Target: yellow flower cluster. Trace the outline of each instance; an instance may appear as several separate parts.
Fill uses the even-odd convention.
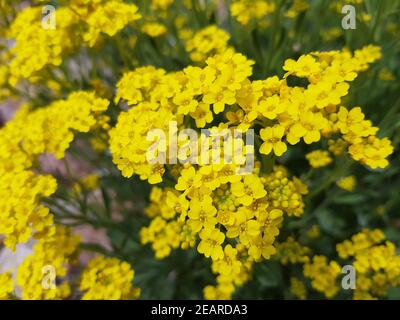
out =
[[[11,85],[15,85],[21,79],[28,79],[33,82],[38,79],[35,77],[38,71],[42,70],[45,66],[50,65],[59,66],[62,62],[62,55],[67,52],[73,49],[75,40],[70,35],[70,29],[74,21],[74,17],[73,12],[65,8],[57,9],[57,24],[56,29],[44,29],[41,23],[42,15],[41,7],[27,7],[25,10],[21,11],[13,22],[8,33],[8,37],[15,40],[15,46],[11,48],[11,53],[14,57],[10,64],[10,77],[9,81]]]
[[[11,96],[11,91],[7,86],[7,81],[9,77],[9,68],[7,67],[5,61],[4,63],[0,54],[0,102],[4,101],[7,98]]]
[[[217,275],[217,286],[206,286],[204,293],[208,298],[226,298],[231,296],[235,288],[249,278],[252,262],[270,258],[275,252],[274,242],[285,212],[290,216],[302,216],[304,207],[302,196],[308,193],[308,188],[297,178],[289,179],[285,168],[275,166],[270,174],[260,174],[258,166],[251,175],[241,176],[236,174],[237,166],[225,164],[176,165],[168,166],[160,163],[150,164],[146,157],[148,149],[154,143],[145,138],[151,129],[169,130],[169,121],[177,121],[175,130],[184,128],[192,118],[198,129],[211,125],[215,115],[223,114],[229,121],[211,129],[239,128],[245,131],[256,124],[261,125],[259,150],[261,154],[281,156],[287,151],[287,144],[294,145],[302,141],[309,144],[337,135],[328,142],[330,152],[337,156],[347,149],[353,158],[373,168],[387,166],[387,157],[394,151],[389,140],[375,137],[378,130],[355,108],[349,111],[340,105],[343,97],[347,95],[350,82],[371,63],[380,58],[379,47],[368,46],[352,54],[347,51],[316,52],[301,56],[297,61],[288,59],[283,68],[287,72],[282,80],[275,76],[262,80],[251,81],[253,61],[230,49],[207,59],[203,68],[190,66],[179,72],[168,73],[164,70],[148,66],[124,74],[117,86],[116,102],[123,101],[130,109],[120,114],[116,126],[110,132],[110,148],[114,162],[127,178],[135,174],[153,184],[162,182],[165,173],[177,181],[175,188],[153,188],[147,214],[152,219],[149,226],[141,230],[142,244],[151,244],[157,258],[161,259],[169,255],[173,249],[197,246],[198,252],[212,259],[213,272]],[[317,256],[310,263],[310,250],[291,239],[278,245],[279,258],[286,263],[305,263],[306,275],[313,279],[314,287],[332,297],[336,291],[326,287],[336,279],[337,265]],[[313,167],[324,166],[332,161],[328,151],[318,150],[306,156]],[[287,85],[291,77],[304,78],[309,82],[306,87]],[[314,271],[320,266],[329,270],[323,279],[317,278]],[[161,151],[168,158],[168,137]],[[178,159],[183,160],[185,155],[179,154]]]
[[[380,58],[379,48],[368,46],[360,50],[356,50],[354,56],[346,51],[317,52],[302,56],[296,61],[288,59],[283,68],[287,72],[283,80],[276,77],[267,78],[263,83],[253,82],[252,95],[258,94],[257,98],[247,112],[247,117],[253,119],[257,117],[265,123],[269,123],[268,127],[259,132],[264,142],[260,149],[260,153],[267,154],[273,153],[279,157],[287,150],[286,143],[294,145],[302,139],[307,144],[319,141],[323,135],[327,137],[339,132],[348,147],[350,155],[356,160],[374,169],[378,167],[383,168],[387,166],[387,157],[394,151],[388,138],[376,138],[377,128],[372,126],[371,121],[365,120],[360,108],[355,108],[349,111],[344,107],[337,108],[342,99],[348,92],[349,86],[348,82],[353,81],[356,77],[358,72],[368,68],[368,64]],[[286,86],[288,77],[307,78],[309,83],[307,88]],[[314,154],[316,158],[323,155],[319,152]]]
[[[8,247],[14,250],[17,243],[27,242],[31,237],[40,238],[52,232],[53,218],[52,214],[50,214],[49,209],[40,204],[40,199],[49,196],[55,192],[57,184],[54,178],[50,176],[37,175],[30,171],[24,171],[16,172],[12,172],[3,173],[0,177],[0,234],[5,236],[4,244]]]
[[[328,298],[332,298],[339,291],[339,287],[336,282],[337,282],[338,277],[341,273],[341,268],[339,264],[335,261],[328,261],[327,257],[319,255],[315,255],[312,260],[304,265],[303,270],[304,276],[310,278],[312,287],[316,290],[324,294]]]
[[[212,259],[212,271],[217,274],[218,287],[208,286],[204,292],[207,298],[217,297],[222,298],[230,297],[236,286],[243,284],[249,278],[252,262],[268,259],[276,252],[273,244],[283,220],[283,213],[299,216],[303,206],[302,197],[295,187],[294,183],[287,178],[285,169],[278,167],[270,175],[258,176],[258,168],[253,175],[237,175],[235,165],[210,165],[201,167],[187,166],[181,170],[174,190],[154,188],[151,195],[151,203],[146,213],[153,218],[149,226],[141,229],[142,244],[151,243],[157,258],[163,258],[169,255],[172,249],[193,247],[200,240],[196,251]]]
[[[337,117],[336,126],[343,136],[344,141],[349,144],[348,150],[353,159],[374,169],[379,168],[385,168],[388,164],[387,157],[393,153],[394,149],[389,139],[385,138],[380,139],[376,135],[378,128],[372,126],[371,121],[364,119],[365,115],[362,113],[361,108],[357,107],[350,110],[350,111],[343,107],[340,107]]]
[[[235,104],[237,91],[241,88],[241,83],[252,73],[251,69],[252,61],[248,60],[241,54],[237,54],[232,50],[227,50],[224,54],[209,58],[205,68],[189,67],[180,72],[167,74],[164,70],[151,67],[142,67],[125,74],[117,85],[117,94],[116,101],[125,100],[129,106],[136,106],[126,112],[120,114],[116,127],[110,131],[110,149],[113,155],[113,161],[127,178],[136,174],[152,183],[161,182],[165,170],[163,165],[149,163],[146,158],[146,152],[153,143],[145,138],[151,129],[160,129],[168,133],[170,121],[176,121],[179,126],[182,122],[183,116],[188,115],[193,118],[199,127],[203,127],[213,120],[211,105],[215,113],[222,113],[227,105]],[[165,145],[169,145],[168,138]]]
[[[253,18],[255,21],[260,20],[270,13],[275,11],[275,5],[273,1],[267,0],[234,0],[231,5],[230,10],[232,16],[235,17],[238,22],[243,25],[248,25]]]
[[[253,263],[252,259],[247,254],[245,246],[239,244],[235,247],[229,244],[224,247],[224,259],[215,261],[212,261],[212,271],[217,275],[216,279],[217,285],[214,286],[210,285],[206,286],[203,290],[204,298],[208,300],[224,300],[231,299],[236,287],[241,286],[250,280]]]
[[[121,112],[118,118],[118,122],[115,128],[110,131],[110,147],[113,157],[113,161],[121,171],[123,176],[128,178],[135,174],[139,175],[142,180],[148,180],[149,183],[154,184],[161,182],[165,171],[164,165],[158,163],[153,164],[148,161],[146,155],[153,142],[145,140],[147,133],[153,128],[157,128],[168,132],[170,121],[177,120],[172,112],[166,108],[156,110],[159,104],[155,103],[144,102],[126,112]]]
[[[383,81],[396,81],[396,77],[389,69],[385,68],[379,71],[378,78]]]
[[[337,245],[337,249],[339,256],[343,259],[352,259],[354,267],[357,273],[356,282],[356,288],[353,295],[353,299],[376,299],[379,297],[384,297],[387,293],[388,289],[392,287],[398,287],[400,284],[400,256],[396,254],[397,249],[394,243],[390,241],[385,241],[385,234],[379,229],[370,230],[366,229],[352,236],[351,240],[347,240]]]
[[[44,108],[40,108],[31,112],[22,114],[14,120],[7,123],[5,127],[1,129],[1,138],[0,172],[13,171],[19,170],[30,167],[35,157],[45,152],[54,154],[60,160],[64,155],[65,151],[73,140],[75,131],[85,133],[90,131],[97,123],[100,119],[101,113],[108,109],[109,100],[99,98],[92,92],[74,92],[65,100],[59,100]],[[15,160],[9,161],[12,156]]]
[[[145,23],[141,28],[141,31],[145,34],[149,35],[151,37],[158,37],[166,34],[167,32],[167,28],[162,24],[155,22],[147,22],[149,23]]]
[[[309,230],[307,232],[307,237],[310,239],[315,239],[320,237],[321,233],[321,231],[318,225],[317,224],[313,224]]]
[[[291,277],[290,282],[290,292],[297,298],[301,300],[305,300],[307,297],[307,290],[305,284],[299,279],[295,277]]]
[[[283,80],[275,76],[261,81],[250,81],[253,61],[249,60],[230,49],[207,60],[204,68],[188,67],[181,72],[167,73],[163,70],[152,67],[142,67],[125,74],[119,82],[116,101],[122,99],[130,105],[136,107],[120,115],[116,128],[112,130],[110,143],[114,161],[127,178],[136,173],[143,179],[151,179],[151,183],[161,182],[165,169],[161,164],[151,165],[145,159],[150,142],[145,139],[150,129],[166,129],[168,121],[175,120],[181,126],[183,116],[189,115],[200,128],[213,121],[213,113],[220,114],[229,106],[226,116],[230,122],[224,125],[237,125],[239,129],[246,130],[256,121],[262,123],[265,128],[260,130],[260,135],[263,142],[259,153],[280,156],[287,150],[287,143],[294,145],[303,140],[307,145],[318,141],[324,136],[330,136],[336,133],[341,133],[350,154],[354,159],[373,168],[384,167],[388,164],[387,157],[394,151],[388,138],[379,139],[375,136],[377,129],[367,120],[359,116],[358,107],[349,112],[344,107],[336,108],[349,89],[348,81],[354,80],[358,72],[367,68],[369,64],[381,56],[378,48],[370,46],[356,51],[353,57],[348,51],[318,52],[302,56],[296,61],[288,59],[283,67],[287,72]],[[287,80],[289,76],[306,77],[310,83],[307,88],[287,86]],[[313,154],[315,165],[327,164],[328,155],[323,150]],[[324,161],[317,160],[322,153]],[[138,125],[132,127],[132,121],[136,121]]]
[[[97,121],[102,119],[101,113],[107,109],[109,102],[104,99],[97,98],[94,93],[86,92],[77,92],[72,94],[65,100],[56,101],[49,106],[32,111],[21,110],[14,119],[8,122],[0,131],[0,227],[0,233],[6,236],[5,245],[13,250],[17,243],[26,242],[32,235],[37,239],[49,233],[54,220],[48,209],[40,204],[41,198],[50,196],[56,189],[56,181],[52,177],[39,175],[30,170],[37,165],[38,156],[44,153],[52,153],[58,158],[62,158],[73,139],[76,132],[87,132],[97,125]]]
[[[151,3],[153,9],[156,10],[166,10],[172,5],[174,1],[172,0],[152,0]]]
[[[344,190],[349,192],[353,192],[355,190],[357,183],[357,181],[355,177],[353,176],[348,176],[346,177],[340,178],[336,183],[338,187],[339,187]]]
[[[104,1],[93,10],[85,20],[88,26],[87,32],[83,35],[84,39],[90,46],[94,46],[98,41],[99,38],[102,33],[112,37],[130,23],[141,18],[141,16],[138,12],[138,7],[133,4],[129,4],[125,3],[121,0],[112,0],[110,1]]]
[[[310,166],[313,168],[317,168],[324,167],[328,165],[332,162],[332,158],[330,157],[329,152],[322,150],[316,150],[306,154],[306,158],[309,162]]]
[[[60,66],[64,56],[74,51],[83,43],[93,46],[97,43],[102,33],[113,36],[130,23],[140,18],[137,6],[133,4],[127,4],[120,0],[105,1],[93,0],[87,1],[75,0],[56,10],[55,15],[55,27],[44,28],[42,24],[42,7],[29,7],[19,12],[8,31],[7,37],[15,40],[15,44],[11,49],[10,53],[14,56],[9,66],[10,84],[15,85],[22,79],[27,79],[33,83],[40,79],[38,72],[49,66]],[[76,29],[81,29],[85,32],[76,33]]]
[[[115,258],[106,258],[102,256],[98,256],[90,261],[82,273],[80,283],[80,289],[83,293],[82,300],[127,300],[139,297],[140,293],[140,289],[133,287],[132,282],[134,278],[134,271],[128,263],[119,260]]]
[[[11,299],[14,291],[14,284],[11,273],[3,273],[5,274],[0,274],[0,300],[6,300]]]
[[[297,17],[300,13],[305,11],[309,9],[310,5],[308,0],[294,0],[293,3],[289,9],[285,12],[285,16],[289,18],[293,18]],[[327,31],[325,30],[324,30],[325,32]]]
[[[304,204],[302,200],[303,195],[308,194],[308,188],[301,180],[295,177],[291,180],[289,179],[287,170],[281,166],[276,166],[272,173],[262,178],[267,192],[267,198],[274,208],[284,211],[290,216],[299,217],[303,215],[304,209]]]
[[[22,299],[26,300],[59,299],[68,297],[71,293],[70,284],[65,280],[68,270],[68,265],[74,261],[80,241],[80,237],[72,234],[68,228],[60,226],[56,226],[54,233],[38,241],[33,248],[33,253],[26,257],[22,264],[19,267],[17,273],[17,284],[22,288]]]
[[[212,25],[204,28],[194,34],[186,43],[186,49],[189,54],[191,59],[196,62],[204,62],[208,57],[225,52],[228,47],[228,43],[230,36],[227,32],[221,29],[214,25]]]
[[[298,242],[290,235],[285,241],[277,244],[277,257],[283,265],[292,264],[304,264],[309,262],[310,260],[311,249],[305,246],[303,246]]]

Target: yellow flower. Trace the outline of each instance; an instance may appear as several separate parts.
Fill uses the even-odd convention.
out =
[[[277,116],[285,111],[283,104],[281,103],[279,97],[276,95],[272,95],[274,96],[269,97],[264,100],[261,100],[257,108],[258,112],[259,112],[265,117],[268,119],[272,120],[277,118]]]
[[[303,282],[297,278],[293,277],[291,277],[290,282],[290,292],[297,298],[301,300],[305,300],[307,297],[307,290],[305,285],[304,282]]]
[[[221,87],[217,85],[213,85],[209,90],[204,96],[202,101],[206,104],[210,105],[211,104],[213,105],[213,109],[216,114],[223,112],[225,108],[225,105],[233,105],[236,101],[235,93],[223,87]]]
[[[167,30],[165,26],[159,23],[153,22],[149,22],[147,23],[146,23],[142,26],[141,31],[146,34],[153,38],[158,37],[159,37],[166,34]]]
[[[357,181],[355,177],[353,176],[348,176],[340,179],[335,183],[342,189],[349,192],[353,192],[356,187]]]
[[[209,105],[205,103],[200,103],[194,112],[190,113],[190,116],[195,119],[196,125],[198,128],[202,128],[206,126],[207,123],[211,123],[213,120],[213,114],[210,109]]]
[[[192,89],[196,92],[202,92],[203,90],[207,90],[209,86],[213,83],[216,77],[216,70],[208,65],[204,68],[190,66],[182,70],[188,78],[189,82],[188,87]]]
[[[269,211],[260,211],[256,213],[257,221],[259,222],[261,231],[270,236],[276,237],[279,233],[279,228],[283,220],[283,211],[279,209],[273,209],[268,212]]]
[[[224,251],[224,258],[221,260],[216,261],[213,267],[217,272],[223,275],[233,277],[241,272],[241,263],[238,259],[238,251],[229,244],[225,246]]]
[[[265,196],[266,192],[262,185],[261,181],[257,176],[253,175],[246,175],[243,179],[243,181],[232,183],[232,192],[238,199],[240,203],[246,206],[250,205],[254,199],[259,199]]]
[[[312,262],[305,264],[303,270],[304,276],[310,278],[312,287],[316,290],[323,293],[327,298],[331,298],[335,296],[339,290],[339,288],[336,282],[338,277],[341,273],[341,268],[339,264],[335,261],[328,261],[327,257],[323,256],[314,256]]]
[[[310,55],[302,55],[297,61],[290,59],[286,60],[283,69],[288,72],[284,75],[287,76],[292,74],[299,77],[308,77],[317,74],[321,72],[321,68],[320,63],[319,63]]]
[[[321,231],[318,225],[315,224],[311,226],[311,227],[307,232],[307,237],[311,239],[315,239],[320,237],[321,233]]]
[[[272,127],[265,128],[260,130],[260,136],[264,142],[260,148],[260,153],[268,155],[273,151],[276,156],[280,156],[287,151],[287,147],[285,142],[281,141],[284,136],[285,132],[284,127],[280,126],[276,126]]]
[[[155,141],[146,139],[148,134],[151,129],[160,129],[168,133],[170,121],[174,121],[175,117],[171,111],[163,108],[157,111],[152,108],[160,105],[153,103],[140,103],[140,105],[125,112],[120,113],[118,119],[117,124],[110,132],[110,150],[113,157],[113,161],[121,171],[122,175],[128,178],[135,174],[139,175],[140,179],[147,180],[151,184],[160,183],[165,172],[163,157],[160,164],[157,157],[162,157],[165,153],[165,164],[167,158],[166,145],[162,148],[162,143],[167,141],[161,141],[158,149],[156,153],[148,154],[151,146]],[[148,161],[148,157],[153,161]],[[131,125],[135,122],[135,126]]]
[[[268,0],[234,0],[231,5],[230,10],[232,16],[236,18],[239,23],[243,25],[248,25],[252,19],[259,20],[268,14],[275,10],[275,4]]]
[[[332,158],[330,157],[329,152],[322,150],[316,150],[311,152],[306,155],[306,158],[309,162],[310,166],[314,168],[318,168],[323,167],[328,165],[332,162]]]
[[[260,224],[257,220],[252,219],[254,214],[250,211],[243,208],[240,208],[236,213],[235,217],[235,221],[234,225],[228,227],[227,232],[227,238],[234,238],[239,237],[240,242],[246,246],[252,239],[260,234]]]
[[[205,255],[206,257],[210,257],[214,260],[219,260],[224,258],[224,252],[221,246],[225,239],[225,235],[217,229],[213,228],[204,228],[200,233],[200,238],[201,240],[197,248],[198,252]]]
[[[84,38],[89,44],[89,46],[94,46],[102,33],[104,33],[112,37],[130,23],[141,18],[141,16],[138,12],[138,7],[133,4],[128,4],[118,0],[110,0],[101,5],[96,7],[94,11],[90,13],[85,21],[89,27],[88,31],[84,34]]]
[[[283,242],[277,244],[277,252],[279,260],[283,265],[300,263],[303,264],[309,262],[309,256],[311,252],[310,248],[303,246],[292,237],[290,236]]]
[[[194,167],[188,167],[190,168],[186,168],[182,169],[181,174],[175,187],[177,189],[175,190],[183,191],[189,189],[193,184],[196,173]]]
[[[217,223],[216,215],[217,211],[215,207],[212,205],[211,200],[206,202],[204,201],[198,201],[194,198],[190,203],[190,209],[188,213],[189,220],[188,223],[189,227],[195,232],[199,232],[203,228],[214,228]]]
[[[186,43],[186,49],[190,54],[191,60],[198,62],[203,62],[209,57],[216,54],[223,53],[227,49],[230,36],[227,32],[221,29],[214,25],[212,25],[204,28],[194,34]]]
[[[276,249],[275,248],[272,244],[274,240],[274,237],[270,235],[266,234],[263,236],[259,234],[257,236],[253,237],[250,241],[248,253],[250,257],[251,257],[255,260],[259,260],[261,256],[265,259],[269,259],[272,255],[276,253]]]
[[[343,82],[337,83],[332,80],[328,81],[324,81],[309,85],[307,91],[308,98],[314,101],[318,109],[323,109],[330,105],[338,105],[341,101],[341,97],[348,95],[349,84]],[[336,81],[339,82],[339,80]]]
[[[380,139],[374,136],[370,136],[369,138],[363,139],[361,143],[357,143],[350,146],[348,150],[353,159],[362,163],[368,166],[373,169],[380,168],[386,168],[389,164],[387,157],[393,153],[394,149],[392,145],[390,140],[387,138]]]
[[[306,144],[310,144],[314,142],[318,142],[321,138],[321,130],[325,128],[327,124],[327,120],[323,117],[321,113],[314,113],[309,111],[304,113],[300,114],[298,122],[291,126],[286,138],[289,143],[293,145],[298,143],[301,137]]]
[[[195,111],[197,106],[198,106],[198,102],[194,98],[194,94],[191,90],[187,90],[176,94],[174,98],[173,99],[174,105],[175,103],[178,107],[177,113],[181,114],[187,114]]]
[[[166,10],[172,5],[174,1],[172,0],[152,0],[151,3],[152,8],[155,10]]]
[[[365,116],[362,112],[360,107],[356,107],[352,109],[349,111],[345,108],[344,107],[340,107],[338,114],[338,121],[336,125],[340,130],[342,134],[346,134],[347,133],[353,128],[361,124],[364,119]]]

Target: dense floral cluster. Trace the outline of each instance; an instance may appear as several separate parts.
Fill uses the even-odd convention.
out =
[[[17,243],[27,242],[32,236],[39,238],[48,234],[53,224],[53,218],[48,209],[40,203],[41,199],[52,195],[56,190],[57,183],[53,177],[37,174],[32,169],[38,166],[38,156],[45,153],[51,153],[57,158],[63,158],[66,150],[69,146],[77,132],[87,132],[95,127],[98,121],[102,119],[101,113],[107,109],[109,103],[106,99],[97,98],[94,93],[86,92],[77,92],[70,95],[68,99],[55,102],[47,107],[31,111],[22,110],[13,121],[8,122],[6,126],[0,130],[0,152],[0,172],[1,176],[0,193],[1,197],[0,204],[1,211],[0,216],[0,233],[6,236],[4,244],[13,249]]]
[[[118,84],[117,100],[122,99],[133,108],[121,114],[116,128],[112,130],[110,143],[114,161],[126,177],[137,174],[153,183],[161,182],[165,169],[161,164],[150,164],[146,159],[146,151],[153,142],[145,140],[147,133],[152,129],[167,129],[168,123],[173,120],[182,123],[182,117],[188,115],[195,120],[200,129],[213,120],[213,116],[223,112],[229,106],[226,116],[230,121],[226,124],[245,130],[260,120],[265,127],[259,133],[263,142],[260,148],[260,153],[268,155],[272,153],[281,157],[287,150],[287,144],[295,145],[302,140],[307,144],[320,141],[321,137],[341,133],[351,156],[356,160],[373,168],[385,168],[388,163],[386,159],[394,150],[388,138],[381,139],[376,137],[377,128],[372,126],[371,121],[365,119],[359,108],[355,108],[348,112],[345,107],[336,108],[347,93],[349,88],[347,81],[352,81],[360,70],[367,68],[369,63],[379,58],[379,50],[372,46],[355,52],[354,58],[347,52],[327,52],[301,56],[298,61],[286,60],[284,68],[287,72],[283,80],[275,76],[262,81],[252,81],[248,79],[252,72],[251,66],[254,62],[228,48],[225,53],[207,59],[205,68],[189,67],[178,73],[167,73],[163,70],[152,67],[143,67],[125,74]],[[316,151],[309,155],[312,167],[324,166],[331,161],[326,151]],[[310,83],[307,88],[288,86],[286,80],[288,76],[306,77]],[[327,160],[322,160],[321,154],[326,154]],[[135,127],[131,125],[134,121],[139,124]]]
[[[13,276],[9,273],[3,273],[5,274],[0,274],[0,300],[7,300],[11,298],[14,290],[14,285],[12,277]]]
[[[217,274],[217,287],[205,287],[206,298],[219,297],[230,297],[236,286],[243,284],[249,278],[252,262],[268,259],[276,252],[274,242],[278,235],[284,212],[290,215],[301,216],[303,207],[302,196],[296,188],[293,182],[288,179],[286,171],[282,168],[275,168],[274,172],[268,175],[257,175],[258,170],[252,175],[237,175],[234,165],[211,165],[198,168],[191,166],[183,168],[174,189],[153,189],[151,198],[152,202],[147,212],[153,219],[149,226],[140,231],[143,244],[151,243],[157,258],[163,258],[169,255],[172,250],[180,246],[185,249],[197,245],[197,251],[212,260],[212,271]]]
[[[30,7],[20,12],[14,21],[9,31],[8,37],[15,40],[15,46],[10,50],[14,57],[10,65],[10,73],[12,76],[9,81],[14,85],[21,79],[29,79],[34,81],[36,73],[41,70],[47,65],[59,66],[62,62],[62,54],[73,49],[74,44],[74,40],[68,36],[68,30],[74,22],[73,16],[73,12],[67,9],[62,9],[58,10],[58,22],[57,29],[46,30],[42,26],[40,22],[42,11],[40,7]]]
[[[303,246],[292,237],[290,236],[283,242],[277,244],[277,248],[278,254],[277,256],[280,262],[285,265],[288,264],[297,264],[297,263],[301,264],[308,263],[310,260],[309,255],[310,257],[311,251],[309,247]]]
[[[292,277],[290,280],[290,285],[291,283],[290,289],[291,293],[297,298],[301,300],[305,300],[307,297],[307,290],[305,285],[302,281],[295,277]]]
[[[231,5],[230,9],[232,16],[236,18],[238,22],[243,25],[247,25],[252,19],[256,20],[260,20],[268,14],[275,10],[275,5],[272,1],[266,0],[258,0],[254,1],[250,0],[234,0]]]
[[[349,111],[350,117],[344,115],[346,107],[336,107],[348,92],[349,86],[347,82],[354,80],[358,72],[367,68],[369,64],[381,56],[376,47],[367,47],[355,52],[354,58],[349,52],[318,52],[302,56],[296,61],[287,59],[284,68],[287,72],[282,80],[275,76],[261,81],[250,81],[253,62],[230,49],[207,59],[205,68],[187,67],[181,72],[169,73],[153,67],[142,67],[125,74],[119,82],[116,101],[124,101],[131,109],[120,114],[115,128],[110,131],[110,146],[114,162],[127,178],[135,174],[153,184],[162,182],[169,169],[169,143],[172,138],[168,137],[158,152],[164,155],[164,162],[149,163],[148,150],[155,141],[147,138],[148,131],[156,128],[168,133],[171,121],[175,121],[177,125],[174,132],[185,126],[187,116],[194,120],[198,128],[203,128],[222,112],[229,122],[219,125],[220,129],[237,127],[245,131],[259,122],[264,127],[258,132],[263,142],[259,147],[260,154],[282,156],[287,150],[287,144],[295,145],[302,140],[308,145],[324,137],[340,134],[354,159],[375,168],[387,166],[386,158],[393,150],[389,140],[376,138],[377,129],[363,116],[356,121],[352,121],[356,108]],[[270,258],[276,251],[273,244],[285,211],[290,216],[302,216],[303,209],[302,195],[307,194],[307,187],[298,179],[290,180],[285,169],[276,167],[271,174],[261,175],[258,168],[250,175],[237,175],[237,167],[229,164],[209,165],[197,162],[201,166],[183,165],[178,175],[173,176],[176,181],[175,189],[153,189],[151,198],[153,202],[147,212],[152,219],[149,227],[141,229],[141,237],[144,244],[151,243],[158,259],[169,255],[172,249],[192,247],[198,242],[197,251],[213,260],[212,269],[217,275],[217,287],[208,286],[205,290],[206,297],[230,297],[237,285],[241,285],[248,278],[252,262]],[[322,167],[333,161],[328,151],[317,150],[306,156],[312,167]],[[327,269],[332,268],[332,279],[321,283],[314,279],[313,286],[330,297],[337,291],[326,291],[337,275],[335,266],[327,265]],[[308,88],[288,86],[287,79],[292,76],[308,78]],[[315,269],[325,262],[317,258],[306,266],[306,275],[312,278]],[[178,155],[178,160],[185,160],[187,149],[184,153]],[[290,253],[284,261],[292,261]],[[353,153],[358,147],[360,155]],[[300,260],[303,264],[309,260]]]
[[[87,1],[76,0],[68,2],[68,6],[63,6],[56,10],[56,25],[44,28],[42,24],[42,7],[28,7],[20,12],[11,26],[7,35],[10,39],[14,39],[15,43],[10,52],[14,57],[11,62],[9,68],[10,77],[9,81],[12,86],[22,79],[27,79],[32,82],[37,82],[40,78],[38,72],[42,70],[47,66],[60,66],[65,55],[75,50],[82,44],[93,46],[98,42],[102,33],[112,37],[127,25],[141,17],[138,13],[138,8],[133,4],[126,4],[122,0],[104,1],[93,0]],[[82,27],[86,32],[80,33],[81,37],[71,37],[72,32]]]
[[[216,54],[220,54],[225,52],[228,47],[228,43],[230,36],[227,32],[214,25],[213,26],[209,26],[195,33],[192,38],[188,39],[186,43],[186,49],[190,54],[191,59],[196,62],[204,62],[207,58]]]
[[[322,136],[327,137],[339,133],[348,147],[349,154],[356,160],[372,168],[385,168],[388,163],[386,159],[394,150],[388,138],[381,139],[376,137],[378,128],[372,126],[371,121],[367,120],[359,107],[349,110],[342,106],[336,108],[341,102],[341,98],[347,95],[349,87],[348,83],[356,78],[358,72],[366,69],[369,64],[380,57],[379,49],[370,45],[360,50],[356,50],[354,57],[348,52],[318,52],[302,56],[296,61],[290,59],[286,61],[283,69],[287,72],[283,80],[273,77],[265,80],[265,90],[269,90],[265,98],[259,99],[254,108],[264,121],[273,121],[274,125],[260,133],[264,143],[259,152],[266,154],[273,152],[278,156],[282,155],[286,150],[285,142],[292,145],[297,144],[301,139],[307,144],[319,141]],[[307,88],[287,86],[285,79],[292,76],[307,79],[309,83]],[[310,159],[320,158],[319,163],[310,162],[312,166],[326,165],[328,160],[321,160],[322,152],[310,154]]]
[[[341,268],[339,264],[335,261],[328,261],[327,257],[318,255],[313,257],[312,262],[304,264],[304,275],[311,279],[311,284],[314,289],[318,291],[323,293],[328,298],[332,298],[339,290],[337,283],[338,277],[341,273]]]
[[[106,258],[102,256],[98,256],[90,261],[81,276],[80,287],[81,291],[84,292],[82,299],[87,300],[124,300],[136,298],[140,295],[140,289],[131,286],[132,281],[134,277],[134,272],[129,264],[121,261],[115,258]]]
[[[400,285],[400,257],[398,254],[397,249],[394,243],[390,241],[385,241],[385,235],[380,229],[370,230],[366,229],[352,236],[350,240],[347,240],[337,245],[337,250],[340,258],[348,260],[351,259],[357,273],[356,284],[356,288],[354,292],[354,299],[376,299],[380,297],[384,297],[390,287],[395,287]]]
[[[27,300],[50,299],[58,299],[67,298],[71,293],[71,288],[69,282],[62,279],[67,275],[69,265],[76,258],[77,250],[80,240],[79,236],[72,235],[70,230],[65,227],[58,226],[51,235],[38,241],[34,246],[33,253],[28,256],[18,268],[17,277],[17,283],[22,290],[22,298]],[[48,281],[43,277],[47,275]]]
[[[33,235],[36,239],[42,237],[52,232],[53,218],[48,208],[40,204],[41,198],[50,196],[55,192],[57,184],[54,178],[50,176],[36,175],[31,171],[12,172],[4,173],[0,179],[0,211],[0,233],[6,237],[4,244],[10,248],[15,249],[16,244],[27,242]]]
[[[202,293],[205,299],[230,299],[265,281],[281,297],[377,299],[392,297],[400,284],[400,257],[398,251],[397,220],[387,214],[386,209],[397,210],[398,202],[389,191],[383,197],[375,190],[360,193],[375,182],[390,181],[390,189],[396,190],[396,163],[389,168],[389,159],[399,142],[397,117],[400,101],[382,95],[398,90],[396,65],[398,25],[394,21],[400,12],[397,4],[378,6],[388,22],[383,23],[380,15],[371,17],[376,5],[368,4],[367,11],[360,10],[364,0],[349,1],[357,7],[357,22],[369,37],[349,43],[353,36],[336,27],[323,28],[312,16],[341,14],[342,0],[325,10],[322,3],[303,0],[282,1],[266,0],[197,1],[179,0],[125,1],[121,0],[54,0],[55,19],[45,13],[42,0],[0,1],[0,101],[14,99],[19,106],[14,115],[0,111],[0,249],[15,251],[21,243],[30,252],[16,269],[1,270],[0,279],[0,299],[133,299],[153,296],[150,282],[158,283],[159,267],[174,266],[167,281],[175,282],[168,297],[178,297],[192,289],[189,282],[183,291],[180,285],[188,272],[180,272],[180,259],[197,266],[205,257],[216,280],[210,283],[209,270]],[[105,244],[93,243],[77,235],[74,227],[88,225],[105,232]],[[356,290],[343,292],[340,282],[344,266],[353,265],[356,273]],[[390,106],[382,119],[370,108],[380,100]],[[360,98],[359,92],[371,90],[378,81],[385,82],[379,94]],[[80,255],[81,250],[96,252],[89,260]],[[366,71],[384,55],[386,60]],[[318,31],[305,31],[312,23]],[[190,252],[172,254],[177,248]]]
[[[353,299],[361,299],[361,300],[382,298],[386,296],[390,288],[394,288],[399,285],[400,277],[400,256],[396,253],[397,249],[394,243],[390,241],[385,241],[385,236],[381,229],[365,229],[354,235],[349,239],[337,244],[336,249],[338,256],[336,260],[329,260],[327,256],[315,254],[310,248],[302,245],[291,236],[285,242],[277,244],[277,257],[282,264],[301,264],[305,281],[309,280],[312,288],[321,293],[327,298],[332,298],[338,295],[341,289],[340,281],[342,272],[342,267],[346,265],[355,267]],[[300,279],[293,277],[291,279],[291,293],[299,299],[304,299],[307,295],[307,289],[304,282]]]

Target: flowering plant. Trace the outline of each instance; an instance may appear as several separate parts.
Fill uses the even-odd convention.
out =
[[[343,298],[366,299],[400,297],[399,213],[400,203],[396,193],[400,185],[398,159],[393,155],[399,144],[399,2],[352,0],[356,29],[341,29],[343,1],[272,0],[134,1],[112,0],[0,1],[0,101],[17,106],[0,129],[0,236],[6,251],[16,251],[25,244],[30,252],[17,267],[5,270],[0,263],[0,299],[73,299],[196,298],[217,299],[248,298]],[[355,277],[344,278],[347,269]],[[88,240],[88,230],[96,234]]]

